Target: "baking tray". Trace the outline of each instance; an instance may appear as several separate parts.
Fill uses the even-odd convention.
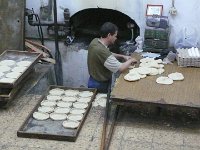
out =
[[[4,83],[0,82],[0,87],[3,88],[13,88],[19,84],[22,80],[31,70],[36,63],[37,63],[41,56],[41,54],[37,53],[32,53],[24,51],[12,50],[7,50],[3,52],[0,56],[0,61],[8,59],[13,60],[18,62],[19,61],[30,61],[32,62],[27,69],[22,72],[21,76],[20,76],[12,83]]]
[[[20,137],[31,138],[48,139],[55,140],[68,141],[75,142],[81,129],[88,114],[92,104],[92,102],[94,99],[96,95],[97,90],[96,89],[88,88],[74,88],[59,86],[51,85],[47,91],[41,98],[30,114],[28,116],[22,125],[17,132],[17,136]],[[79,124],[78,128],[74,129],[68,129],[63,127],[62,124],[63,121],[54,121],[50,119],[49,119],[42,121],[35,120],[32,116],[33,114],[33,112],[37,111],[37,110],[40,105],[41,101],[45,98],[51,88],[61,88],[65,90],[70,89],[72,89],[82,91],[89,91],[93,92],[93,96],[91,97],[91,101],[89,102],[83,117]]]

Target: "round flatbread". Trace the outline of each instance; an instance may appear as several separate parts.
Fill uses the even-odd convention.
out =
[[[158,69],[158,74],[160,74],[164,73],[165,70],[161,68]]]
[[[150,68],[144,67],[139,67],[137,71],[138,71],[139,74],[145,75],[150,74],[151,70]]]
[[[60,107],[68,108],[72,106],[72,102],[67,102],[61,101],[57,103],[57,106]]]
[[[53,88],[55,89],[51,89],[49,92],[50,95],[54,95],[59,96],[63,95],[65,92],[63,89],[57,88]]]
[[[70,114],[84,114],[86,110],[84,109],[80,109],[74,108],[70,110]]]
[[[155,75],[159,74],[158,69],[154,68],[150,68],[150,72],[149,75]]]
[[[16,64],[17,63],[13,60],[2,60],[0,63],[0,65],[7,66],[12,66]]]
[[[17,67],[15,67],[10,71],[22,73],[23,72],[27,69],[27,67],[19,66]]]
[[[44,106],[40,106],[42,107],[38,107],[38,111],[41,112],[46,113],[50,113],[54,111],[54,107]]]
[[[20,77],[21,73],[17,72],[9,72],[11,73],[7,73],[5,76],[8,78],[16,79]]]
[[[91,97],[93,94],[93,92],[89,91],[84,91],[79,93],[79,97],[85,97],[86,98],[87,97]]]
[[[33,114],[33,118],[37,120],[45,120],[49,118],[49,114],[48,113],[38,112],[34,112]]]
[[[162,77],[157,78],[156,81],[158,84],[162,84],[169,85],[173,83],[173,80],[168,77],[160,76]]]
[[[56,101],[61,100],[61,96],[55,95],[47,95],[46,99],[47,97],[47,100],[52,101]]]
[[[124,79],[128,81],[135,81],[140,80],[140,75],[137,73],[128,73],[128,74],[124,76]]]
[[[31,65],[30,64],[33,62],[29,61],[20,61],[19,63],[18,61],[16,65],[19,66],[27,67]]]
[[[178,81],[185,79],[184,78],[183,74],[178,72],[174,72],[176,73],[172,73],[168,75],[169,78],[173,80]]]
[[[8,66],[0,66],[0,71],[2,72],[6,72],[11,70],[12,69]]]
[[[87,103],[89,103],[91,100],[91,98],[85,98],[81,97],[77,99],[78,102]]]
[[[74,97],[78,95],[79,93],[79,91],[77,90],[66,90],[65,92],[65,96]]]
[[[52,107],[56,106],[57,103],[54,101],[45,100],[41,102],[41,106],[45,106]]]
[[[74,121],[79,121],[83,118],[83,114],[71,114],[67,116],[67,119]]]
[[[12,83],[17,79],[9,78],[1,78],[0,81],[2,83]]]
[[[76,121],[68,120],[65,121],[64,120],[62,124],[64,128],[77,128],[79,126],[80,122]]]
[[[56,113],[51,113],[50,116],[51,119],[56,121],[63,120],[67,119],[67,115],[66,114]]]
[[[73,102],[77,101],[77,97],[72,97],[64,96],[63,98],[62,96],[62,101],[69,102]]]
[[[77,102],[73,103],[73,106],[74,108],[83,109],[87,108],[88,104],[86,103]]]
[[[70,108],[58,107],[57,108],[56,107],[54,111],[55,113],[59,113],[64,114],[62,113],[66,114],[70,112]]]

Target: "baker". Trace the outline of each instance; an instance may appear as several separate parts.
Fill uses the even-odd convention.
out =
[[[136,63],[136,59],[132,58],[131,56],[127,56],[119,54],[113,53],[109,50],[109,46],[113,44],[116,41],[118,32],[118,27],[114,24],[110,22],[106,22],[101,26],[100,31],[100,38],[97,38],[93,39],[89,45],[88,50],[88,54],[87,61],[89,74],[90,76],[88,82],[88,88],[97,88],[98,92],[106,93],[108,88],[109,82],[112,78],[112,73],[121,72],[125,71],[130,65]],[[119,62],[118,59],[121,58],[125,60],[123,63]]]

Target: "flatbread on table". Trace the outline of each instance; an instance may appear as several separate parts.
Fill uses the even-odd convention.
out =
[[[5,75],[8,79],[9,78],[16,79],[20,77],[21,73],[17,72],[10,72]]]
[[[47,97],[47,100],[52,101],[56,101],[61,100],[61,96],[55,95],[47,95],[46,99]]]
[[[74,109],[75,108],[84,109],[88,107],[88,105],[89,104],[80,102],[76,102],[74,103],[73,104]]]
[[[128,81],[135,81],[140,80],[140,75],[137,73],[130,72],[129,74],[128,72],[128,74],[124,76],[124,79]]]
[[[51,89],[49,92],[50,95],[53,95],[60,96],[66,92],[62,89],[58,88],[53,88],[55,89]]]
[[[33,118],[37,120],[45,120],[49,118],[49,114],[48,113],[38,112],[34,112],[33,114]]]
[[[56,106],[57,103],[54,101],[44,100],[41,102],[41,106],[47,106],[52,107]]]
[[[16,64],[16,61],[12,60],[2,60],[1,62],[0,60],[0,65],[7,66],[12,66]]]
[[[172,73],[168,75],[169,78],[175,81],[185,80],[184,79],[184,77],[182,73],[176,72],[174,73]]]
[[[0,71],[4,73],[5,72],[7,72],[11,70],[11,67],[7,66],[0,66]]]
[[[10,71],[22,73],[23,72],[27,69],[27,67],[19,66],[15,67]]]
[[[40,106],[42,107],[38,107],[38,111],[41,112],[46,113],[50,113],[54,111],[54,107],[44,106]]]
[[[91,99],[90,97],[86,97],[86,98],[81,97],[77,99],[77,102],[88,103],[92,100]]]
[[[83,114],[69,114],[67,117],[67,119],[74,121],[78,121],[82,120],[83,116]]]
[[[50,116],[51,119],[57,121],[61,120],[65,120],[67,117],[67,115],[66,114],[56,113],[51,113]]]
[[[173,83],[173,80],[168,77],[162,76],[160,78],[159,76],[156,80],[156,81],[158,84],[162,84],[169,85]]]
[[[86,110],[85,109],[81,109],[73,108],[70,110],[70,114],[84,114]]]
[[[70,112],[71,108],[62,107],[59,107],[55,108],[54,112],[57,113],[66,114]]]
[[[77,128],[79,126],[80,122],[79,121],[65,120],[67,121],[63,121],[62,126],[65,128]]]
[[[72,106],[72,102],[68,102],[60,101],[61,102],[57,102],[57,106],[60,107],[68,108]]]
[[[79,93],[79,97],[86,97],[84,98],[88,97],[91,97],[93,94],[93,92],[89,91],[83,91]]]
[[[73,102],[77,101],[77,97],[73,97],[69,96],[71,97],[67,96],[63,96],[62,99],[62,101],[69,102]]]
[[[79,91],[77,90],[65,90],[65,96],[74,97],[78,95],[79,93]]]

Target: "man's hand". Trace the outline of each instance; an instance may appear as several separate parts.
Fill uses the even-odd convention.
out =
[[[130,56],[129,56],[124,55],[123,58],[126,62],[128,60],[131,59],[133,58]]]

